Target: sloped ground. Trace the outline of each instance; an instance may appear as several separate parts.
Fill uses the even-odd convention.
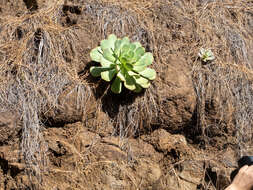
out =
[[[76,0],[70,1],[10,0],[6,2],[0,1],[0,93],[0,189],[146,189],[222,189],[229,184],[229,175],[236,165],[236,159],[242,155],[252,153],[252,121],[253,107],[252,103],[253,21],[253,5],[251,1],[193,1],[133,0],[125,2],[113,0],[88,1]],[[134,94],[126,90],[120,95],[114,95],[108,89],[109,85],[103,81],[91,77],[89,73],[90,62],[89,51],[110,33],[115,33],[118,37],[128,36],[135,41],[140,41],[147,51],[152,52],[156,60],[152,66],[159,75],[150,88],[140,94]],[[213,63],[203,64],[196,58],[200,47],[211,48],[217,58]]]

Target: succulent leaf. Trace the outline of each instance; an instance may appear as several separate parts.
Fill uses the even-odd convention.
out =
[[[137,74],[136,73],[132,71],[128,71],[128,73],[130,76],[139,75]]]
[[[114,35],[109,35],[107,39],[101,41],[100,46],[92,50],[90,54],[92,60],[100,63],[102,67],[91,67],[90,70],[91,74],[96,77],[101,76],[102,79],[109,82],[113,80],[111,87],[112,92],[116,93],[120,93],[122,90],[122,83],[124,83],[124,87],[135,92],[141,92],[142,88],[148,88],[150,85],[150,80],[154,80],[156,76],[156,71],[148,67],[154,60],[152,53],[145,53],[145,49],[141,45],[139,42],[130,43],[129,38],[125,37],[122,39],[118,38]]]
[[[117,72],[116,69],[112,69],[112,70],[101,72],[101,78],[106,81],[109,81],[107,82],[111,81]]]
[[[114,53],[118,56],[120,56],[120,52],[122,44],[123,44],[123,40],[119,39],[117,41],[116,39]]]
[[[145,53],[134,65],[133,70],[137,72],[141,72],[145,70],[148,65],[152,64],[153,59],[153,55],[150,53]]]
[[[211,61],[215,59],[215,57],[213,53],[210,49],[205,49],[201,48],[199,53],[198,54],[198,55],[203,62]]]
[[[121,81],[126,81],[125,74],[125,73],[124,69],[122,69],[118,72],[117,77],[121,79]]]
[[[109,67],[96,67],[94,66],[90,68],[90,72],[92,76],[96,77],[100,76],[102,72],[111,70],[113,68]]]
[[[142,76],[150,80],[154,80],[156,78],[156,74],[155,70],[154,70],[150,68],[146,68],[146,69],[140,72],[139,72],[141,76]]]
[[[136,82],[135,86],[136,84],[136,90],[135,88],[134,92],[139,93],[142,91],[142,87],[138,84]]]
[[[129,38],[127,37],[125,37],[122,39],[124,45],[125,44],[129,44],[130,42]]]
[[[104,49],[103,52],[103,54],[104,58],[108,60],[109,61],[113,62],[117,59],[113,56],[113,54],[112,50],[108,49]]]
[[[131,44],[130,45],[129,51],[130,49],[130,51],[134,51],[136,49],[136,45],[133,43]]]
[[[127,55],[131,62],[131,60],[132,60],[134,56],[134,52],[132,51],[133,50],[129,51]]]
[[[103,56],[102,53],[102,51],[100,47],[96,47],[98,48],[94,48],[90,53],[90,56],[92,61],[99,62],[101,57]]]
[[[129,38],[127,37],[122,38],[124,39],[120,39],[116,40],[115,44],[115,48],[114,51],[117,56],[120,56],[120,54],[122,51],[122,47],[125,45],[130,43]]]
[[[140,72],[145,70],[146,69],[146,65],[141,65],[135,66],[134,64],[133,69],[134,71],[139,73]]]
[[[116,65],[116,64],[106,59],[102,56],[100,59],[100,62],[103,67],[112,67]]]
[[[139,43],[141,42],[136,42],[132,43],[136,46],[136,49],[140,47],[141,47],[143,46]],[[144,51],[145,53],[145,50]]]
[[[104,51],[106,49],[114,50],[115,44],[116,39],[117,41],[117,37],[113,34],[112,34],[108,36],[108,39],[104,40],[101,41],[101,49]]]
[[[127,63],[124,65],[126,70],[130,71],[133,70],[133,65],[131,64]]]
[[[124,44],[122,48],[121,47],[122,52],[126,55],[130,50],[131,45],[129,44]]]
[[[136,62],[144,55],[145,51],[146,50],[142,47],[138,47],[135,51],[134,59]]]
[[[122,83],[120,78],[116,77],[112,84],[111,89],[112,92],[118,94],[121,92],[122,88]]]
[[[145,66],[151,65],[154,59],[152,53],[148,53],[150,52],[146,53],[138,60],[138,62],[134,64],[135,66],[142,65],[147,65]]]
[[[147,79],[140,76],[134,76],[136,83],[138,84],[143,88],[148,88],[150,85],[149,79],[148,81]]]
[[[131,90],[135,90],[136,88],[135,84],[136,84],[135,80],[132,75],[131,77],[128,73],[127,71],[125,74],[126,81],[125,79],[124,85],[127,89]]]

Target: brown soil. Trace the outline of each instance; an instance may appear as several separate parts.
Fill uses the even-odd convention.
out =
[[[253,109],[252,69],[253,61],[253,5],[251,1],[223,1],[195,0],[191,1],[141,0],[132,0],[124,2],[119,0],[54,0],[50,1],[40,0],[9,0],[0,2],[0,189],[11,190],[17,189],[70,190],[74,189],[95,190],[166,190],[170,189],[177,190],[208,190],[224,189],[230,182],[230,173],[237,165],[236,161],[240,156],[253,153],[252,145]],[[92,63],[88,53],[112,32],[119,37],[127,36],[134,41],[140,41],[146,50],[153,53],[155,60],[152,66],[157,72],[158,76],[149,89],[137,94],[125,90],[118,96],[109,91],[109,84],[97,78],[90,76],[89,69]],[[204,64],[197,57],[200,47],[209,48],[215,53],[215,62]]]

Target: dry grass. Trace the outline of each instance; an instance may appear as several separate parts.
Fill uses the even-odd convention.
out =
[[[130,7],[119,1],[110,2],[106,1],[88,1],[85,5],[85,14],[92,19],[95,24],[90,30],[94,31],[98,36],[99,41],[105,38],[110,34],[113,33],[120,37],[129,36],[132,41],[140,41],[147,51],[154,51],[153,36],[153,31],[144,23],[145,21],[138,13],[144,12],[133,4]],[[115,126],[115,134],[119,135],[123,138],[129,136],[137,136],[141,128],[148,128],[152,119],[157,116],[158,112],[157,103],[154,99],[156,93],[154,88],[148,89],[144,96],[135,97],[137,95],[130,94],[119,97],[109,93],[108,87],[103,95],[97,100],[99,107],[102,107],[103,111],[107,112],[111,117]],[[113,102],[117,106],[106,105],[106,102]],[[134,98],[129,98],[129,96],[134,96]],[[118,112],[115,115],[114,112]]]
[[[125,23],[129,27],[127,35],[134,36],[139,33],[135,27],[131,28],[132,24],[145,22],[145,24],[138,24],[147,31],[148,38],[135,38],[145,44],[144,40],[150,43],[150,49],[156,56],[156,61],[162,61],[154,66],[160,72],[162,64],[166,64],[166,57],[169,53],[171,49],[164,49],[164,44],[158,40],[161,36],[172,35],[169,31],[160,31],[156,28],[157,24],[150,21],[153,9],[160,4],[165,7],[172,7],[182,19],[192,24],[191,35],[184,34],[185,31],[180,31],[178,44],[174,47],[172,43],[165,46],[171,48],[175,53],[184,55],[192,68],[193,83],[197,98],[197,126],[206,142],[208,145],[210,137],[222,135],[227,136],[232,135],[236,135],[236,142],[223,142],[234,144],[237,148],[238,157],[247,154],[248,147],[252,142],[252,124],[251,119],[253,115],[252,92],[252,64],[249,59],[249,47],[247,41],[252,41],[253,37],[248,25],[248,17],[253,7],[251,1],[233,1],[183,1],[179,3],[163,1],[148,3],[144,1],[140,3],[135,1],[130,5],[121,3],[118,1],[108,1],[110,6],[116,5],[127,9],[127,14],[121,12],[121,15],[129,15],[123,17],[119,16],[114,17],[115,13],[110,9],[103,5],[104,12],[96,15],[102,36],[102,38],[113,32],[120,36],[125,35],[125,26],[119,23]],[[136,99],[131,105],[120,105],[116,119],[119,130],[118,134],[123,137],[130,133],[134,135],[141,127],[149,124],[137,123],[141,121],[146,121],[158,114],[157,103],[153,100],[157,98],[156,92],[152,91],[147,91],[143,97]],[[201,64],[197,58],[198,51],[202,47],[207,48],[211,48],[215,54],[216,58],[215,62],[205,65]],[[215,188],[216,184],[206,184],[202,187],[211,188]],[[179,25],[175,19],[171,18],[171,25]],[[132,10],[137,16],[129,16]],[[148,113],[144,116],[138,113]],[[108,29],[107,26],[114,26]],[[173,43],[173,39],[169,42]]]
[[[42,131],[44,126],[41,120],[41,116],[50,109],[55,109],[58,105],[58,98],[65,88],[70,85],[75,86],[74,90],[78,92],[77,104],[83,108],[89,97],[89,91],[85,84],[78,80],[78,76],[74,66],[75,60],[70,64],[66,61],[65,56],[66,48],[70,46],[75,50],[75,45],[74,41],[76,38],[74,28],[63,28],[58,24],[61,13],[63,2],[57,0],[57,3],[48,3],[48,7],[33,14],[27,14],[18,18],[9,16],[2,18],[1,28],[0,51],[1,53],[0,60],[0,112],[11,110],[16,110],[19,112],[23,125],[21,146],[25,161],[27,165],[27,170],[30,177],[36,176],[38,184],[42,184],[42,177],[41,173],[46,169],[46,163],[47,159],[45,155],[47,148],[46,144],[43,139]]]
[[[201,65],[197,59],[194,63],[193,70],[193,81],[197,97],[197,107],[198,125],[201,129],[203,135],[207,137],[208,128],[216,128],[217,133],[224,134],[236,135],[237,139],[238,157],[247,154],[247,144],[251,144],[252,140],[252,126],[253,124],[251,120],[253,112],[252,95],[253,95],[252,84],[252,63],[248,60],[249,54],[247,45],[247,40],[252,40],[252,36],[249,31],[247,25],[247,17],[249,12],[252,11],[252,3],[249,1],[219,2],[215,1],[202,4],[202,6],[197,12],[195,19],[198,24],[197,30],[199,38],[199,47],[210,47],[216,53],[216,59],[213,64]],[[197,48],[191,53],[196,55]]]
[[[243,155],[252,139],[252,123],[251,119],[253,115],[252,64],[249,59],[247,41],[252,41],[252,34],[248,26],[248,18],[253,6],[251,1],[183,1],[179,2],[171,1],[130,1],[125,4],[121,1],[109,0],[99,1],[81,1],[85,16],[93,21],[94,25],[89,28],[95,33],[98,38],[93,40],[97,42],[114,32],[119,37],[128,36],[135,41],[140,41],[147,51],[151,51],[155,56],[156,62],[153,67],[160,71],[166,62],[165,58],[170,51],[184,56],[193,69],[192,73],[197,99],[197,115],[198,125],[204,137],[208,137],[208,129],[213,126],[222,134],[227,134],[230,129],[236,132],[238,147],[238,156]],[[34,175],[38,177],[39,183],[43,183],[40,172],[46,168],[46,160],[45,155],[47,148],[41,133],[44,127],[40,117],[50,109],[58,107],[58,97],[68,85],[75,86],[74,90],[78,92],[77,106],[87,102],[90,96],[90,87],[86,84],[86,80],[80,80],[75,67],[79,60],[73,59],[71,63],[66,60],[66,49],[71,48],[75,53],[75,45],[77,41],[76,28],[85,26],[78,26],[62,27],[59,20],[63,14],[62,8],[64,0],[48,2],[46,7],[31,14],[25,14],[19,17],[8,16],[1,18],[0,29],[0,112],[11,110],[18,110],[23,123],[22,144],[22,151],[31,176]],[[153,118],[157,117],[159,112],[157,99],[158,93],[154,85],[141,96],[136,96],[130,102],[128,95],[118,99],[111,111],[109,106],[104,106],[104,99],[114,103],[115,96],[108,97],[106,92],[97,101],[97,106],[110,115],[112,112],[119,111],[111,117],[116,129],[115,133],[123,138],[130,135],[135,136],[144,128],[148,128]],[[181,19],[192,24],[190,36],[185,35],[184,31],[180,31],[178,41],[174,43],[170,29],[164,30],[162,25],[160,29],[157,23],[153,23],[153,17],[157,16],[155,10],[161,4],[166,8],[170,7],[175,10]],[[207,47],[212,49],[216,56],[216,60],[211,64],[203,65],[195,58],[200,47]],[[172,37],[169,44],[164,45],[160,38],[166,36]],[[170,17],[172,26],[178,25],[177,21]],[[209,113],[212,109],[216,113]],[[85,110],[85,105],[81,109]]]

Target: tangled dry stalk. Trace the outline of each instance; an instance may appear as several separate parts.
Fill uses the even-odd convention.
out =
[[[152,8],[158,5],[171,6],[186,20],[192,23],[192,36],[188,39],[180,38],[180,44],[177,48],[177,53],[184,55],[193,69],[192,76],[197,98],[197,121],[203,135],[207,136],[210,125],[214,126],[223,134],[235,126],[238,146],[238,154],[242,155],[243,151],[247,151],[248,142],[252,142],[252,123],[251,119],[253,115],[252,80],[252,63],[250,59],[246,40],[252,41],[253,35],[247,19],[251,17],[253,5],[251,1],[192,1],[186,2],[148,1],[125,3],[113,0],[101,1],[80,1],[83,6],[84,14],[95,22],[92,32],[98,33],[98,42],[111,33],[115,33],[119,37],[130,36],[132,40],[141,42],[146,49],[154,53],[157,63],[153,66],[159,71],[164,63],[162,57],[166,57],[169,50],[163,50],[158,40],[163,34],[156,32],[155,23],[152,23]],[[71,63],[66,58],[66,48],[71,48],[75,53],[75,46],[77,39],[76,32],[77,26],[64,27],[60,25],[64,1],[48,1],[47,6],[32,13],[28,12],[20,17],[8,16],[1,18],[0,29],[0,112],[11,110],[18,110],[23,123],[22,138],[22,151],[31,176],[37,176],[39,183],[42,179],[40,173],[46,166],[46,155],[47,147],[41,134],[44,126],[42,117],[45,112],[58,106],[58,98],[67,86],[73,85],[78,93],[78,105],[83,105],[83,102],[87,102],[91,91],[85,80],[80,80],[75,65],[79,60],[73,59]],[[111,118],[117,129],[115,133],[124,138],[130,133],[134,136],[144,126],[149,126],[153,118],[159,114],[156,89],[155,85],[142,96],[136,97],[133,102],[116,102],[118,113]],[[207,47],[213,49],[217,59],[211,64],[203,65],[195,58],[200,47]],[[211,106],[215,111],[212,122],[208,121],[210,114],[208,110]],[[103,107],[103,98],[97,100],[98,107]],[[111,111],[105,108],[106,113]]]
[[[237,135],[238,157],[247,154],[247,147],[252,141],[252,123],[251,119],[253,115],[252,94],[253,96],[252,81],[252,64],[249,60],[250,55],[246,40],[252,41],[252,34],[248,27],[248,18],[252,9],[252,3],[249,1],[242,2],[238,1],[223,3],[215,1],[211,3],[204,3],[202,8],[198,13],[196,19],[198,25],[197,29],[199,34],[205,31],[205,35],[199,35],[201,46],[210,47],[216,52],[216,60],[214,63],[203,65],[196,61],[193,67],[193,81],[197,97],[197,104],[198,126],[201,128],[203,136],[208,134],[208,128],[213,127],[219,130],[221,134],[233,133]],[[206,120],[210,115],[214,114],[211,122]],[[210,109],[216,113],[209,113]]]
[[[69,64],[65,58],[65,51],[66,47],[71,45],[74,50],[75,46],[75,28],[63,28],[58,24],[63,2],[49,3],[47,8],[41,10],[33,14],[26,14],[18,18],[14,17],[4,17],[0,25],[1,29],[0,50],[1,54],[0,101],[0,112],[14,110],[18,112],[23,123],[22,136],[22,141],[21,145],[29,176],[37,176],[38,184],[42,184],[42,179],[41,174],[46,168],[46,156],[47,146],[43,139],[42,131],[44,126],[43,115],[50,109],[55,109],[58,105],[58,98],[65,88],[70,85],[74,86],[74,90],[78,92],[78,100],[77,105],[82,106],[87,100],[89,91],[88,87],[79,80],[74,66],[75,62]]]

